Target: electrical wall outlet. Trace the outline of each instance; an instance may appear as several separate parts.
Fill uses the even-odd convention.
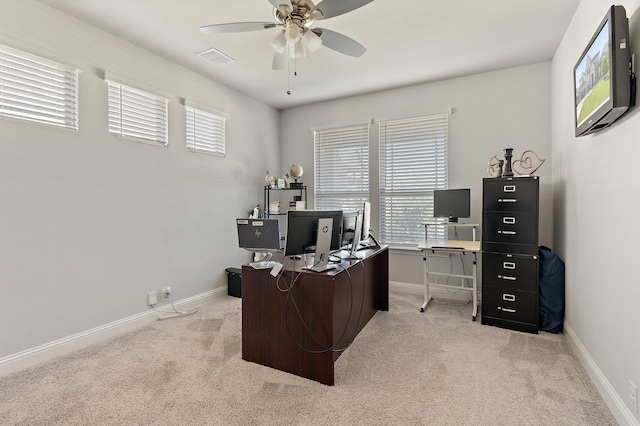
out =
[[[155,291],[148,293],[148,305],[151,306],[157,304],[157,292]]]
[[[638,414],[638,389],[636,385],[630,380],[629,381],[629,394],[631,405],[632,408],[635,413]]]
[[[168,299],[171,293],[171,287],[166,287],[162,289],[162,300],[164,301]]]

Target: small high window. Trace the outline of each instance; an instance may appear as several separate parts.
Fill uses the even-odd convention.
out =
[[[41,123],[78,130],[78,70],[68,66],[24,52],[0,45],[0,116]]]
[[[188,150],[197,153],[202,153],[223,156],[225,155],[225,118],[190,106],[185,106],[186,116],[186,146]]]
[[[168,142],[168,99],[112,81],[108,81],[108,98],[109,132],[127,139],[160,145],[167,146]]]

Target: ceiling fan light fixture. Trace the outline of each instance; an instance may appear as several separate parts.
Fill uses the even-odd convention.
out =
[[[273,5],[272,13],[275,22],[234,22],[208,25],[199,27],[203,33],[216,34],[256,31],[277,28],[281,30],[269,43],[275,51],[272,67],[274,70],[283,68],[292,58],[305,58],[307,51],[314,52],[322,45],[339,53],[355,57],[360,57],[366,52],[366,48],[354,40],[337,32],[320,28],[310,28],[315,21],[322,20],[348,13],[365,5],[375,0],[267,0]],[[211,61],[226,63],[233,61],[231,58],[214,56],[210,58],[200,55]]]
[[[309,20],[312,22],[316,20],[320,19],[323,17],[323,13],[319,10],[316,9],[311,12],[309,16]]]
[[[296,43],[301,39],[302,33],[301,29],[295,24],[291,24],[289,25],[288,25],[284,32],[284,35],[286,39],[289,43]]]
[[[291,12],[291,9],[290,5],[284,4],[282,4],[278,6],[277,10],[279,10],[282,14],[287,15]]]
[[[292,53],[293,55],[292,57],[297,59],[302,58],[304,58],[306,55],[305,49],[303,43],[297,43],[293,45]]]
[[[284,31],[281,31],[270,43],[270,44],[274,49],[276,52],[281,53],[283,52],[287,44],[287,40]]]
[[[306,46],[311,52],[315,52],[322,44],[322,39],[316,34],[310,30],[306,30],[302,38]]]

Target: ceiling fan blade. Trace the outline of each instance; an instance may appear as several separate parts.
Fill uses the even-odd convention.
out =
[[[311,12],[317,11],[321,12],[321,16],[316,16],[315,19],[318,20],[334,17],[351,11],[361,7],[373,1],[374,0],[323,0],[312,8]]]
[[[286,6],[284,7],[289,9],[287,10],[292,10],[292,4],[290,0],[268,0],[276,9],[280,9],[280,6]]]
[[[360,57],[366,52],[366,48],[354,40],[342,34],[327,29],[319,28],[311,30],[321,38],[323,45],[340,53],[355,57]]]
[[[204,33],[229,33],[242,32],[257,31],[276,27],[277,24],[270,22],[239,22],[237,23],[230,23],[216,24],[204,26],[200,27],[200,31]]]
[[[288,54],[288,48],[285,48],[282,53],[275,52],[272,63],[272,69],[275,70],[280,70],[285,68],[288,62],[289,57]]]

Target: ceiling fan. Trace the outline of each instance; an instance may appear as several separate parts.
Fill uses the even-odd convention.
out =
[[[355,57],[360,57],[366,52],[366,48],[354,40],[342,34],[323,28],[310,28],[315,21],[331,18],[352,11],[369,3],[374,0],[322,0],[316,5],[310,0],[267,0],[274,6],[273,15],[276,22],[241,22],[216,24],[199,27],[203,33],[227,33],[257,31],[279,27],[281,31],[270,43],[275,52],[272,64],[272,69],[276,70],[284,68],[288,62],[290,58],[302,58],[306,56],[306,51],[314,52],[322,45],[343,54]]]

